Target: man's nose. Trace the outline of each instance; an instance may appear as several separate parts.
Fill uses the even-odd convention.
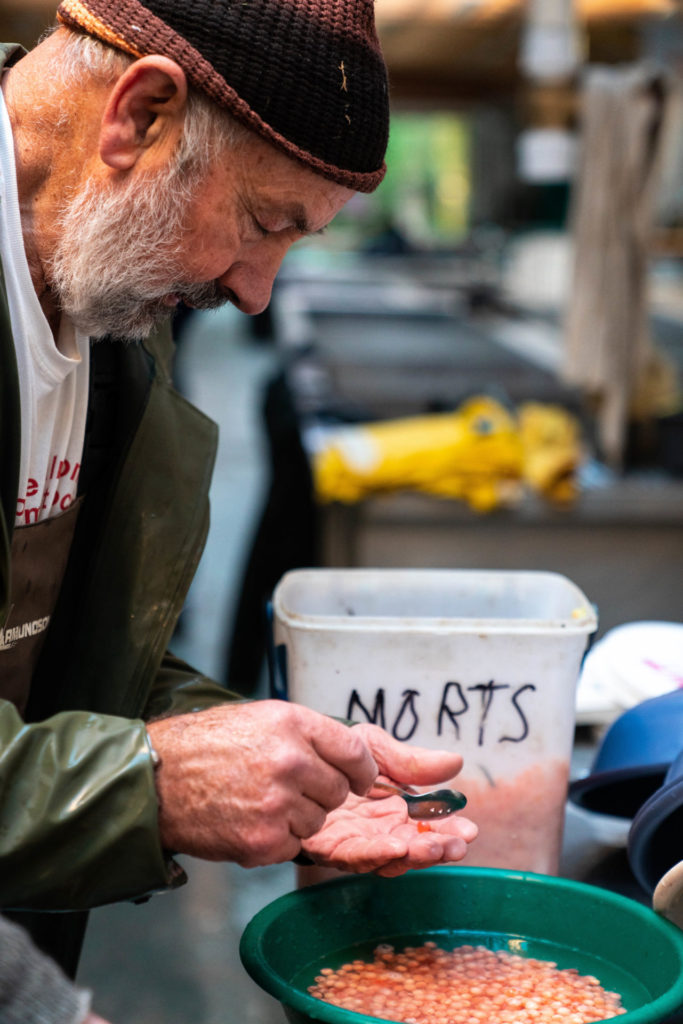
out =
[[[270,301],[273,283],[285,255],[292,242],[271,238],[266,239],[251,251],[240,256],[219,280],[221,285],[233,293],[238,307],[242,312],[252,315],[262,312]]]

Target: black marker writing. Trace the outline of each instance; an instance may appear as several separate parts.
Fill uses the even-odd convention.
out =
[[[478,684],[468,687],[468,692],[477,691],[481,692],[482,704],[481,716],[479,721],[478,744],[480,747],[484,742],[484,732],[487,715],[490,709],[494,694],[496,691],[510,688],[508,684],[496,684],[492,679],[488,683],[482,684]]]
[[[378,689],[375,696],[375,705],[372,713],[370,713],[363,703],[357,691],[354,689],[351,694],[347,708],[346,719],[353,720],[354,709],[357,708],[362,712],[368,722],[379,725],[383,728],[386,728],[385,715],[385,693],[384,689]]]
[[[461,686],[458,682],[447,682],[444,688],[438,716],[437,727],[437,735],[441,736],[443,727],[443,716],[447,715],[455,730],[456,737],[460,739],[460,727],[457,718],[468,710],[469,705]],[[460,702],[460,707],[457,711],[450,707],[447,703],[451,687],[455,688]]]
[[[399,740],[406,741],[411,738],[418,726],[419,720],[414,702],[414,698],[420,695],[418,690],[404,690],[402,695],[403,697],[403,702],[400,710],[392,729],[392,733],[395,738]],[[403,717],[408,711],[412,717],[410,728],[404,735],[399,735],[399,726]]]
[[[526,690],[536,691],[536,687],[532,684],[526,684],[515,691],[512,697],[512,702],[517,712],[522,723],[523,731],[519,737],[503,736],[500,738],[500,742],[508,741],[511,742],[521,742],[526,738],[529,732],[529,728],[528,721],[523,711],[518,702],[518,697]]]
[[[463,725],[473,719],[471,725],[477,729],[477,746],[484,746],[487,736],[493,727],[492,722],[507,710],[507,717],[514,716],[520,727],[518,735],[501,733],[493,739],[495,743],[521,743],[531,733],[527,708],[522,708],[522,694],[536,692],[537,687],[529,683],[514,688],[512,684],[498,683],[490,680],[465,687],[457,681],[449,681],[444,684],[436,723],[437,735],[441,737],[446,727],[446,721],[450,723],[456,739],[460,741]],[[411,739],[420,725],[420,706],[423,695],[417,689],[406,689],[402,691],[400,705],[395,716],[391,708],[387,709],[387,698],[385,689],[381,688],[374,693],[374,706],[366,705],[356,689],[352,691],[348,701],[346,717],[351,720],[363,720],[387,728],[387,714],[391,722],[389,730],[397,740],[406,741]],[[471,693],[479,693],[479,701],[467,697]],[[504,698],[497,699],[496,695],[505,691],[510,691]]]

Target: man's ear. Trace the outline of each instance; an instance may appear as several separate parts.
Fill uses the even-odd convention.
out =
[[[187,82],[184,71],[170,59],[157,54],[138,59],[122,74],[113,87],[104,110],[100,132],[99,153],[104,163],[117,170],[126,171],[132,168],[142,156],[154,146],[158,147],[160,159],[166,159],[174,147],[182,131],[187,101]]]

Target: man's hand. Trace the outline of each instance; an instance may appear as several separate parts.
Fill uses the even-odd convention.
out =
[[[467,846],[477,835],[477,825],[458,814],[419,824],[408,818],[406,803],[399,796],[371,799],[350,794],[343,806],[329,813],[321,830],[302,843],[303,852],[319,865],[356,873],[374,872],[387,877],[397,876],[411,869],[418,869],[462,860],[467,851]]]
[[[169,850],[211,860],[230,860],[247,867],[290,860],[300,851],[301,839],[312,835],[320,829],[328,812],[343,803],[349,793],[365,794],[379,771],[363,733],[300,705],[270,700],[241,704],[223,705],[196,713],[167,718],[147,725],[150,739],[161,760],[156,773],[160,806],[159,821],[162,845]]]
[[[475,824],[460,814],[419,824],[408,818],[406,802],[397,796],[371,799],[351,794],[340,808],[329,813],[320,831],[302,842],[302,851],[319,865],[356,873],[374,872],[387,877],[399,875],[406,871],[462,860],[467,851],[467,844],[476,838],[478,830]],[[371,724],[358,724],[350,730],[362,736],[372,754],[380,772],[393,781],[406,785],[429,786],[451,781],[462,768],[462,757],[457,753],[424,749],[394,740],[385,730]]]
[[[229,860],[248,867],[290,860],[300,852],[303,840],[313,837],[326,844],[324,855],[318,846],[316,856],[331,864],[338,857],[346,870],[373,870],[389,861],[398,874],[407,867],[461,858],[475,826],[438,826],[439,840],[420,835],[406,817],[403,801],[347,801],[348,795],[365,796],[380,772],[398,783],[430,785],[454,778],[463,764],[459,754],[421,749],[398,741],[378,726],[366,724],[350,727],[305,707],[287,702],[269,700],[220,706],[200,712],[160,720],[148,725],[149,738],[160,757],[157,778],[161,843],[166,849],[210,860]],[[323,829],[328,815],[338,807],[342,811]],[[402,819],[385,813],[392,807],[404,814]],[[359,846],[370,841],[367,852],[361,857]],[[349,866],[368,862],[369,868]]]

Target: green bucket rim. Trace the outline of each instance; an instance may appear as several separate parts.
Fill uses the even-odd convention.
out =
[[[378,882],[388,882],[373,875],[353,875],[298,889],[280,896],[260,910],[247,925],[241,937],[239,952],[243,966],[254,981],[269,994],[286,1006],[315,1020],[324,1020],[326,1024],[387,1024],[387,1019],[373,1017],[324,1003],[307,993],[296,989],[269,965],[262,951],[262,939],[269,925],[279,918],[288,905],[300,906],[302,901],[315,900],[319,891],[356,886],[370,887]],[[540,890],[547,887],[570,894],[595,896],[598,892],[602,902],[627,911],[641,920],[644,927],[653,928],[670,941],[679,963],[678,978],[669,990],[645,1005],[614,1018],[625,1024],[649,1024],[662,1020],[683,1006],[683,932],[652,909],[628,897],[595,885],[555,876],[496,868],[458,867],[451,866],[432,867],[418,872],[421,877],[439,875],[453,877],[455,872],[464,879],[501,879],[516,880],[538,886]],[[391,882],[399,882],[407,876],[399,876]],[[320,1012],[324,1007],[324,1018]]]

